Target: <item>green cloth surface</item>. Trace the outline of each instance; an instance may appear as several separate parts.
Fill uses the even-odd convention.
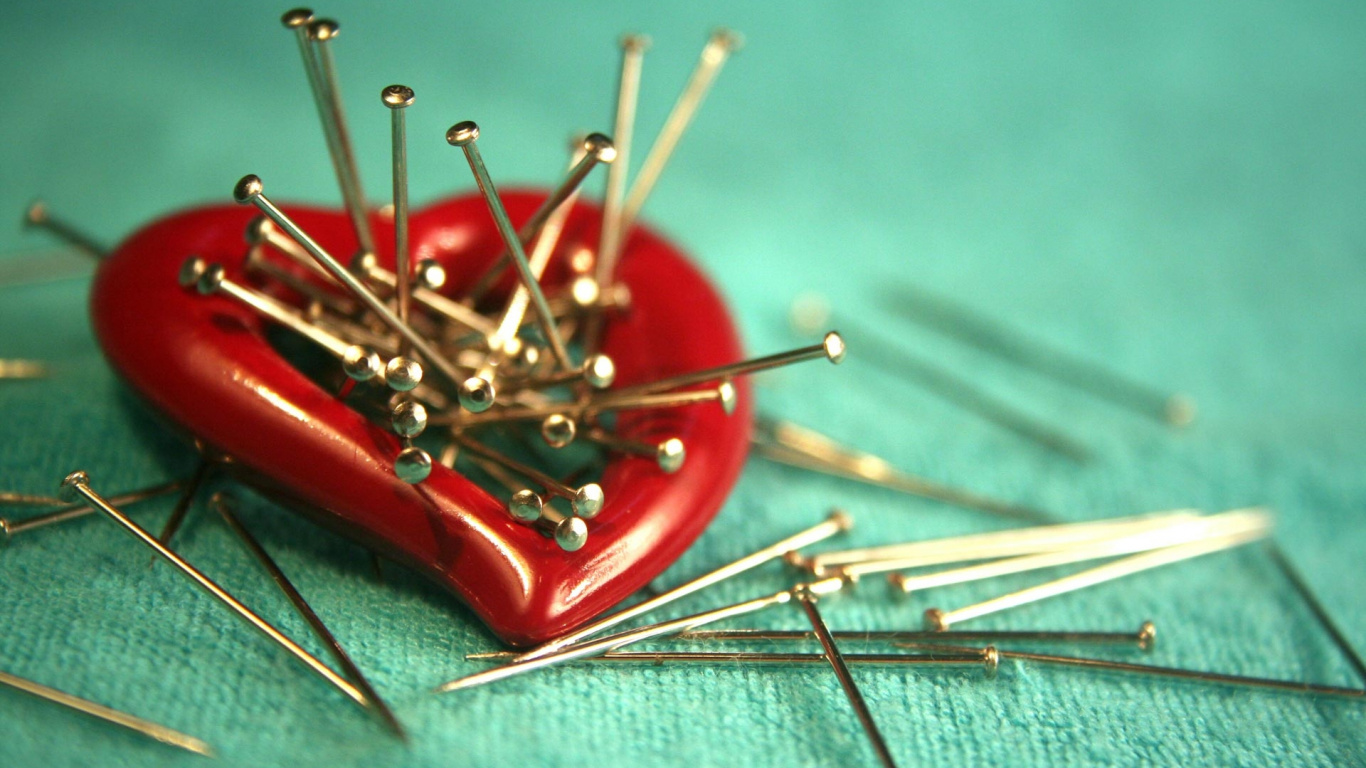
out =
[[[343,22],[335,53],[370,199],[388,197],[388,115],[376,98],[382,86],[402,81],[418,93],[408,116],[415,202],[473,189],[467,167],[441,135],[455,120],[478,120],[484,155],[498,183],[547,184],[558,177],[571,131],[609,129],[620,32],[649,32],[635,160],[661,123],[714,24],[746,33],[644,213],[698,259],[730,299],[749,349],[757,354],[805,343],[786,324],[793,296],[820,290],[851,323],[951,370],[1091,447],[1095,459],[1078,467],[941,400],[861,349],[853,330],[845,365],[804,364],[759,380],[759,407],[879,454],[912,472],[1080,520],[1171,508],[1268,504],[1280,515],[1276,537],[1356,644],[1365,647],[1366,413],[1361,400],[1366,361],[1366,6],[1357,3],[793,4],[333,4],[317,9]],[[407,747],[103,521],[87,520],[18,537],[0,552],[0,668],[206,738],[226,765],[870,765],[875,758],[828,668],[573,666],[446,697],[427,693],[437,683],[484,668],[462,657],[498,644],[454,599],[396,567],[377,582],[363,550],[245,494],[243,516],[412,731]],[[260,173],[277,200],[339,200],[293,41],[270,4],[10,2],[0,23],[0,215],[0,270],[11,276],[54,246],[16,223],[31,197],[110,243],[179,206],[226,199],[241,174]],[[1008,663],[994,681],[973,670],[854,669],[874,716],[902,765],[1345,765],[1366,763],[1366,706],[1344,702]],[[85,278],[0,288],[0,356],[52,360],[51,380],[0,383],[0,489],[50,494],[70,470],[84,468],[108,494],[190,474],[195,459],[135,403],[104,365],[87,327]],[[1260,546],[1189,562],[975,622],[967,627],[1127,630],[1154,619],[1161,639],[1153,655],[1110,650],[1118,659],[1361,687]],[[849,544],[882,543],[1002,528],[988,517],[753,460],[712,527],[657,583],[667,588],[816,522],[836,505],[857,518]],[[899,282],[930,289],[1145,382],[1194,396],[1201,415],[1177,432],[950,342],[897,318],[893,298]],[[0,766],[185,766],[209,763],[16,693],[0,689]],[[177,550],[311,649],[318,646],[222,525],[199,507],[177,540]],[[822,607],[834,629],[917,628],[924,607],[964,605],[1041,579],[1036,574],[893,600],[876,578]],[[771,565],[671,607],[669,617],[771,592],[792,582]],[[804,629],[800,611],[778,608],[741,625]],[[138,520],[159,527],[171,500],[135,508]]]

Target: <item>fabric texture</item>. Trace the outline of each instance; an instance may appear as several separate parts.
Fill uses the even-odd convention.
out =
[[[341,2],[317,9],[344,25],[334,51],[370,198],[388,199],[388,116],[375,96],[393,81],[416,89],[408,121],[414,202],[473,189],[467,168],[441,135],[456,120],[477,119],[484,155],[498,184],[548,184],[559,175],[568,133],[608,127],[620,32],[649,32],[635,155],[638,164],[715,23],[745,32],[748,46],[729,62],[644,212],[715,277],[756,355],[809,342],[788,328],[789,303],[801,292],[820,291],[847,323],[848,361],[787,368],[757,381],[758,407],[876,453],[917,474],[1080,520],[1180,507],[1272,506],[1279,516],[1276,537],[1353,641],[1366,648],[1366,602],[1362,599],[1366,496],[1366,310],[1363,107],[1366,6],[1334,3],[858,4],[731,8],[729,3],[570,5]],[[408,747],[102,521],[91,519],[17,537],[0,552],[0,668],[206,738],[226,765],[870,765],[875,758],[828,668],[570,666],[437,698],[432,686],[483,667],[462,655],[498,647],[468,611],[418,577],[391,566],[379,583],[364,551],[244,492],[242,515],[412,731]],[[294,44],[270,3],[205,6],[152,2],[106,7],[12,2],[1,30],[0,212],[17,217],[32,196],[109,243],[170,210],[227,196],[240,175],[258,172],[281,200],[339,201]],[[1366,707],[1343,702],[1005,662],[994,681],[977,670],[857,668],[853,671],[893,752],[903,765],[1345,765],[1366,763]],[[77,467],[109,494],[190,474],[195,461],[105,368],[86,323],[86,278],[0,287],[0,356],[52,360],[50,380],[0,384],[0,489],[48,494]],[[1111,650],[1114,659],[1361,686],[1262,548],[1253,545],[995,616],[969,626],[1130,631],[1151,618],[1161,638],[1152,654]],[[657,581],[666,588],[814,523],[838,505],[857,519],[848,544],[886,543],[1004,527],[989,517],[752,459],[731,499],[703,537]],[[910,325],[896,312],[903,283],[942,293],[1056,346],[1199,402],[1198,421],[1178,432]],[[0,689],[0,766],[195,766],[197,758]],[[887,359],[861,354],[861,337],[930,359],[1092,449],[1081,466],[1047,452],[932,394]],[[321,650],[228,532],[200,506],[177,540],[177,550],[310,649]],[[1039,580],[1033,574],[893,600],[877,578],[821,606],[834,629],[915,629],[925,607],[963,605]],[[668,610],[670,617],[768,593],[792,582],[776,564],[722,584]],[[17,228],[0,230],[0,271],[12,278],[52,251],[52,240]],[[801,612],[777,608],[741,625],[803,629]],[[159,527],[172,501],[134,507],[137,520]]]

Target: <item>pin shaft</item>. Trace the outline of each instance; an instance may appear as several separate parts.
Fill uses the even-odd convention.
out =
[[[1017,642],[1040,643],[1151,646],[1154,631],[1149,623],[1137,632],[1031,631],[1012,630],[878,631],[831,631],[830,635],[838,641],[878,643],[913,642],[930,641],[940,643],[983,641],[1005,643]],[[681,642],[804,642],[818,639],[813,632],[751,629],[733,629],[729,630],[702,630],[680,634],[676,639]]]
[[[181,493],[157,538],[163,544],[169,546],[170,542],[183,523],[193,500],[215,464],[207,459],[201,459],[189,481]]]
[[[0,528],[6,539],[24,532],[89,516],[96,511],[84,503],[73,503],[47,513],[17,521],[10,521],[0,517]],[[110,504],[121,506],[133,504],[175,492],[185,487],[187,481],[177,480],[166,483],[114,496],[109,499]]]
[[[614,135],[617,151],[617,160],[608,171],[604,198],[603,219],[595,272],[599,285],[610,285],[624,238],[623,209],[626,191],[644,53],[648,45],[648,39],[639,35],[628,35],[622,39],[622,54],[614,116]]]
[[[648,394],[751,374],[778,367],[824,357],[837,364],[843,360],[844,348],[842,337],[832,332],[820,343],[766,356],[664,378],[649,382],[613,389],[612,396]]]
[[[44,229],[85,255],[98,260],[104,259],[108,252],[107,248],[93,238],[64,220],[53,216],[42,201],[34,201],[26,211],[25,225]]]
[[[734,664],[825,665],[829,663],[825,653],[683,651],[623,651],[577,660],[582,663],[626,663],[659,665],[671,663]],[[965,653],[930,653],[922,654],[892,653],[865,653],[843,654],[844,661],[851,665],[912,665],[977,666],[983,664],[982,654],[978,652]],[[466,655],[466,661],[505,661],[516,657],[515,652],[495,652]]]

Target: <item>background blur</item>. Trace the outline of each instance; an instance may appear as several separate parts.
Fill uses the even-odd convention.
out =
[[[333,50],[370,200],[388,198],[389,118],[378,91],[400,81],[418,94],[408,118],[414,202],[473,189],[467,166],[442,135],[458,119],[479,121],[483,153],[498,184],[547,184],[559,176],[572,131],[609,130],[620,32],[649,33],[635,155],[639,162],[714,25],[743,31],[748,45],[729,62],[645,210],[645,216],[697,258],[728,296],[754,354],[805,343],[786,323],[792,297],[816,289],[857,326],[949,368],[1093,449],[1094,460],[1078,467],[930,395],[850,339],[845,366],[803,365],[761,380],[760,410],[813,426],[923,475],[1081,519],[1192,505],[1210,510],[1267,502],[1281,514],[1278,538],[1358,645],[1366,645],[1363,587],[1366,327],[1366,6],[1353,3],[1051,3],[1026,6],[814,3],[800,9],[720,4],[333,3],[314,8],[343,24]],[[496,644],[459,605],[406,573],[376,584],[362,552],[260,502],[244,514],[415,735],[406,751],[336,696],[99,521],[34,533],[0,553],[0,668],[197,734],[217,746],[225,764],[709,764],[871,762],[871,753],[828,669],[568,668],[440,699],[425,690],[478,667],[461,656]],[[85,278],[13,286],[55,243],[17,224],[34,196],[111,245],[150,219],[195,202],[225,201],[241,174],[259,173],[277,200],[339,201],[293,38],[277,22],[286,5],[147,3],[115,6],[12,2],[0,24],[0,213],[15,224],[0,228],[0,357],[41,357],[59,365],[50,382],[0,382],[0,488],[45,493],[77,466],[110,492],[187,474],[193,462],[126,398],[101,361],[85,322]],[[1352,763],[1366,755],[1362,706],[1020,666],[988,682],[974,672],[854,671],[899,759],[953,763]],[[1151,662],[1359,686],[1264,553],[1256,548],[1206,558],[983,621],[985,627],[1123,630],[1154,619],[1162,641]],[[754,461],[716,523],[660,583],[669,586],[814,522],[837,504],[856,516],[855,543],[878,543],[1000,527],[985,517]],[[1196,397],[1201,417],[1178,433],[941,339],[896,317],[897,285],[926,287],[1145,382]],[[197,760],[0,690],[0,763],[170,765]],[[186,526],[179,551],[301,640],[305,632],[216,522],[205,515]],[[931,597],[894,602],[871,582],[824,611],[835,628],[912,628]],[[690,600],[688,611],[773,591],[786,582],[775,567]],[[945,589],[935,603],[966,604],[1003,591],[999,583]],[[765,626],[803,627],[796,611],[764,617]]]

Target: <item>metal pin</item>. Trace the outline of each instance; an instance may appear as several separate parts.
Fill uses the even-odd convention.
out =
[[[484,164],[477,146],[478,126],[470,120],[453,125],[447,133],[447,141],[463,151],[505,246],[511,255],[522,284],[527,290],[537,314],[538,324],[561,368],[574,368],[573,364],[565,347],[538,281],[530,265],[517,233],[511,223]]]
[[[829,579],[810,585],[802,585],[767,596],[669,621],[624,632],[593,641],[560,649],[525,661],[518,661],[448,682],[435,689],[436,694],[473,687],[574,660],[596,656],[648,639],[669,635],[725,619],[754,613],[763,609],[791,602],[797,589],[812,588],[823,594],[837,590],[843,585],[840,579]]]
[[[426,286],[415,286],[411,293],[412,301],[430,311],[440,315],[444,318],[487,336],[496,331],[496,324],[487,317],[449,298]],[[373,254],[358,254],[351,264],[352,271],[371,281],[391,290],[396,290],[397,282],[397,274],[379,266]]]
[[[1195,401],[1183,394],[1168,395],[1131,380],[1096,363],[1052,347],[941,296],[903,283],[896,286],[894,300],[889,303],[901,316],[940,333],[998,356],[1010,362],[1086,391],[1095,396],[1176,427],[1184,427],[1194,420],[1196,413]]]
[[[528,661],[547,656],[606,630],[768,562],[851,529],[854,521],[846,513],[837,510],[832,512],[824,521],[683,584],[655,597],[592,622],[579,629],[543,644],[518,656],[517,661]]]
[[[295,263],[307,269],[314,275],[328,285],[340,289],[345,288],[336,278],[315,260],[296,242],[279,231],[268,217],[261,215],[253,218],[249,223],[245,233],[245,238],[249,245],[268,245]]]
[[[730,664],[825,665],[829,663],[824,653],[791,653],[695,651],[624,651],[606,653],[600,656],[578,659],[579,663],[615,663],[660,665],[673,663]],[[984,656],[981,652],[965,653],[936,653],[916,654],[894,653],[865,653],[843,654],[843,659],[850,665],[976,666],[983,664]],[[469,653],[464,657],[468,661],[507,661],[515,658],[516,652]]]
[[[613,128],[617,144],[617,161],[608,171],[604,200],[602,225],[596,265],[597,282],[601,285],[613,284],[613,274],[623,240],[623,213],[639,90],[644,53],[649,46],[649,38],[642,35],[626,35],[620,41],[622,54]]]
[[[395,241],[395,264],[397,316],[402,323],[408,324],[412,287],[412,271],[410,263],[408,222],[409,217],[405,112],[414,102],[414,93],[412,89],[402,85],[392,85],[385,88],[381,95],[384,105],[390,109],[391,115],[393,194]],[[402,354],[407,354],[407,343],[400,347]]]
[[[1134,645],[1141,650],[1148,651],[1154,647],[1156,640],[1156,628],[1152,621],[1143,623],[1137,632],[1039,631],[1006,630],[886,631],[832,631],[830,636],[840,641],[904,644],[908,646],[925,643],[940,644],[958,642],[1031,643],[1065,644]],[[817,639],[813,632],[752,629],[733,629],[729,630],[705,630],[682,633],[675,639],[680,642],[803,642]]]
[[[61,500],[53,497],[15,492],[0,492],[0,505],[27,506],[58,506],[62,504]]]
[[[908,474],[896,469],[885,459],[841,445],[822,434],[787,421],[762,418],[757,419],[752,444],[759,455],[773,461],[808,470],[842,477],[904,493],[1010,518],[1038,522],[1048,522],[1051,518],[1045,513],[1020,505],[999,501]]]
[[[0,543],[5,543],[15,535],[28,531],[85,517],[93,514],[94,510],[84,503],[68,504],[44,514],[16,521],[0,517]],[[109,501],[112,505],[125,506],[160,497],[183,489],[187,481],[177,480],[114,496]]]
[[[197,257],[191,257],[183,264],[181,272],[181,283],[187,287],[194,286],[200,294],[207,295],[221,293],[247,306],[256,312],[292,330],[317,344],[336,357],[342,358],[351,345],[346,341],[308,322],[296,311],[269,296],[242,285],[226,277],[224,268],[218,264],[206,264]]]
[[[361,251],[371,253],[376,250],[367,214],[367,208],[344,114],[331,49],[327,43],[339,34],[339,25],[333,20],[313,20],[311,12],[304,9],[296,9],[285,14],[282,21],[286,27],[295,31],[306,71],[342,195]]]
[[[641,168],[623,206],[621,231],[624,235],[629,232],[682,136],[688,127],[729,55],[743,46],[742,37],[731,30],[718,29],[711,35],[687,84],[674,106]],[[610,284],[611,272],[607,272],[609,279],[605,284]]]
[[[168,545],[182,524],[188,512],[191,503],[206,479],[215,465],[211,460],[201,458],[194,472],[185,488],[182,492],[165,523],[157,539],[162,545]]]
[[[1263,511],[1236,511],[1177,523],[1163,528],[1135,533],[1074,546],[1058,551],[1038,553],[939,572],[910,576],[898,573],[889,574],[889,582],[905,594],[932,588],[995,578],[1006,575],[1178,546],[1241,533],[1261,532],[1263,536],[1271,527],[1271,517]],[[852,564],[849,569],[857,570],[859,564]]]
[[[0,671],[0,683],[12,688],[131,730],[166,744],[209,757],[215,756],[212,750],[206,742],[170,728],[40,684]]]
[[[804,589],[796,593],[797,601],[811,623],[813,630],[823,649],[825,657],[835,672],[840,684],[849,700],[881,763],[889,768],[895,768],[895,762],[882,736],[862,695],[853,679],[843,656],[816,606],[817,598],[810,590]]]
[[[842,362],[845,355],[845,344],[839,333],[833,331],[826,334],[822,343],[762,357],[664,378],[655,381],[623,387],[612,391],[613,395],[654,393],[713,381],[751,374],[778,367],[824,357],[834,364]]]
[[[729,382],[723,382],[713,389],[617,396],[618,390],[612,390],[605,396],[579,403],[555,403],[546,405],[509,407],[489,412],[473,414],[448,414],[433,417],[432,423],[468,428],[519,421],[539,421],[558,415],[582,419],[613,411],[680,407],[703,403],[718,402],[726,414],[733,413],[737,402],[735,387]]]
[[[299,662],[331,684],[356,703],[365,706],[367,700],[358,689],[318,660],[164,545],[90,488],[88,475],[82,471],[76,471],[67,476],[62,483],[63,495],[82,498],[91,508],[107,517],[133,537],[168,561],[197,586],[229,609],[232,613],[288,652]]]
[[[1333,619],[1310,587],[1277,544],[1273,541],[1267,541],[1268,553],[1323,628],[1334,642],[1356,672],[1359,681],[1366,683],[1366,667],[1359,654]]]
[[[597,517],[605,502],[602,488],[596,483],[588,483],[576,489],[568,486],[543,472],[515,460],[476,441],[462,435],[457,434],[452,437],[465,451],[483,458],[525,477],[533,483],[542,487],[546,492],[569,500],[575,515],[584,518]]]
[[[365,697],[368,710],[372,711],[402,740],[407,741],[407,736],[401,724],[339,642],[256,538],[240,521],[226,498],[220,493],[213,496],[210,502],[247,551],[254,557],[281,591],[326,650]]]
[[[1269,533],[1269,525],[1256,527],[1187,544],[1169,547],[1123,558],[1052,581],[959,609],[948,611],[932,608],[925,612],[925,624],[928,629],[946,629],[957,623],[1078,590],[1161,566],[1239,546],[1264,537]]]
[[[662,471],[671,474],[677,472],[682,466],[686,457],[686,450],[683,442],[677,438],[668,438],[656,444],[651,444],[622,437],[599,427],[593,427],[586,432],[586,437],[610,450],[620,453],[653,458]]]
[[[249,246],[244,265],[248,271],[259,274],[272,280],[301,295],[309,302],[314,302],[340,315],[347,316],[354,315],[358,310],[357,305],[350,299],[315,283],[281,266],[265,256],[264,249],[258,245]],[[329,285],[335,283],[329,276]]]
[[[521,389],[541,389],[575,382],[582,380],[594,389],[601,390],[610,387],[615,380],[615,365],[611,358],[601,353],[588,355],[578,369],[558,371],[549,375],[512,383],[514,391]]]
[[[586,524],[580,516],[567,516],[550,507],[543,507],[540,519],[536,520],[536,525],[547,527],[558,547],[567,552],[573,552],[582,548],[587,542],[589,534]]]
[[[1162,528],[1198,517],[1192,510],[1067,524],[1014,529],[815,554],[805,562],[796,564],[820,575],[827,575],[827,571],[838,569],[853,576],[961,562],[1010,557],[1062,550],[1120,536]]]
[[[39,200],[30,204],[26,211],[24,221],[25,226],[44,229],[84,254],[98,260],[105,258],[108,252],[105,246],[63,220],[52,216],[43,201]]]
[[[255,206],[301,246],[372,311],[385,325],[408,341],[443,377],[454,393],[463,378],[450,362],[431,344],[408,325],[400,321],[379,298],[304,232],[266,197],[259,177],[249,175],[242,178],[234,189],[234,198],[241,204],[251,204]]]
[[[594,133],[574,142],[573,154],[574,158],[566,177],[538,207],[518,231],[518,237],[524,248],[529,247],[548,224],[553,213],[563,209],[567,215],[586,177],[598,163],[615,164],[620,154],[611,139],[599,133]],[[466,293],[464,301],[468,307],[478,302],[496,283],[505,268],[511,264],[512,256],[505,249],[472,284]]]
[[[48,376],[50,372],[47,364],[36,360],[14,359],[0,359],[0,380],[7,379],[25,379],[44,378]]]

